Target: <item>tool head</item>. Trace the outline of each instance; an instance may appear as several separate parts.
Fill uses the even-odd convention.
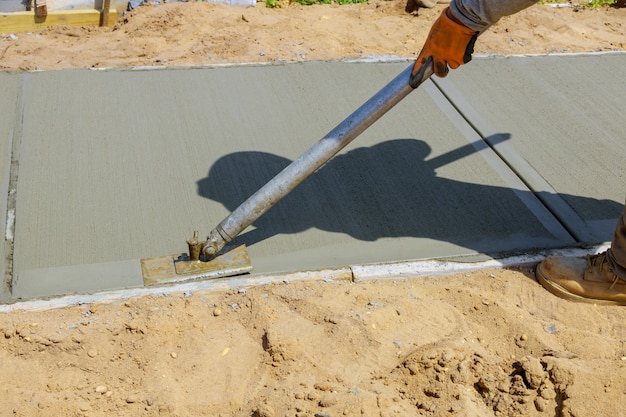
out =
[[[144,283],[145,286],[173,283],[192,280],[211,279],[238,275],[249,273],[252,269],[252,265],[246,249],[246,245],[241,245],[208,261],[196,260],[191,260],[187,254],[173,255],[151,258],[141,259],[141,265]]]

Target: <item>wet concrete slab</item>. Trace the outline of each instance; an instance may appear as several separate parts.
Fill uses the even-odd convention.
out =
[[[624,186],[626,178],[622,167],[626,158],[626,143],[623,127],[624,91],[626,91],[626,79],[623,75],[623,68],[626,63],[626,53],[611,54],[565,55],[534,57],[494,57],[477,60],[446,80],[436,80],[437,84],[483,135],[504,130],[511,134],[511,141],[493,146],[496,150],[563,223],[579,241],[588,242],[611,239],[616,220],[622,211],[625,194]]]
[[[13,298],[24,298],[142,286],[139,259],[187,252],[185,241],[197,229],[202,237],[250,195],[408,66],[409,62],[312,62],[295,64],[175,69],[77,70],[26,74],[21,93],[23,101],[15,236]],[[613,190],[555,187],[532,192],[522,171],[498,151],[503,148],[524,151],[535,142],[519,133],[520,122],[502,99],[503,118],[510,117],[511,123],[498,123],[482,113],[495,88],[465,92],[457,82],[434,80],[417,89],[232,243],[247,244],[255,274],[308,270],[362,264],[463,256],[493,256],[601,240],[596,236],[575,237],[545,200],[562,199],[584,214],[582,224],[609,219],[620,207]],[[476,59],[474,66],[492,68],[489,82],[505,83],[505,75],[532,60],[534,72],[551,74],[553,63],[544,56],[491,63],[492,58]],[[514,96],[519,116],[532,110],[543,95],[540,91]],[[563,71],[554,89],[567,87],[568,77],[577,77],[579,73]],[[567,105],[556,92],[546,98],[558,110]],[[579,141],[574,134],[557,136],[556,142]],[[540,178],[558,174],[558,170],[538,170]],[[602,139],[615,127],[602,125]],[[543,84],[529,86],[530,90],[544,88]]]

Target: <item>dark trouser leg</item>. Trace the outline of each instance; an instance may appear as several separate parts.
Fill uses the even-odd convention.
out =
[[[608,252],[609,263],[610,263],[615,274],[626,281],[626,205],[624,210],[617,223],[612,242],[611,248]]]

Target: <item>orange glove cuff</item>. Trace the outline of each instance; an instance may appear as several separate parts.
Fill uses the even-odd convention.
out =
[[[448,68],[455,69],[471,60],[471,56],[474,44],[479,32],[475,31],[456,21],[452,15],[448,6],[442,13],[432,26],[426,41],[416,61],[413,72],[415,74],[428,57],[433,56],[434,70],[435,74],[440,77],[445,77],[448,72]]]

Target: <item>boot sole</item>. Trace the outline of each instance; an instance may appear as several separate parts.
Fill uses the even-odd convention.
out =
[[[543,273],[541,268],[541,264],[539,264],[536,269],[536,273],[535,275],[540,284],[547,290],[554,295],[567,300],[584,303],[600,305],[619,305],[621,306],[626,305],[626,301],[621,301],[591,298],[585,297],[572,293],[558,284],[548,279]]]

